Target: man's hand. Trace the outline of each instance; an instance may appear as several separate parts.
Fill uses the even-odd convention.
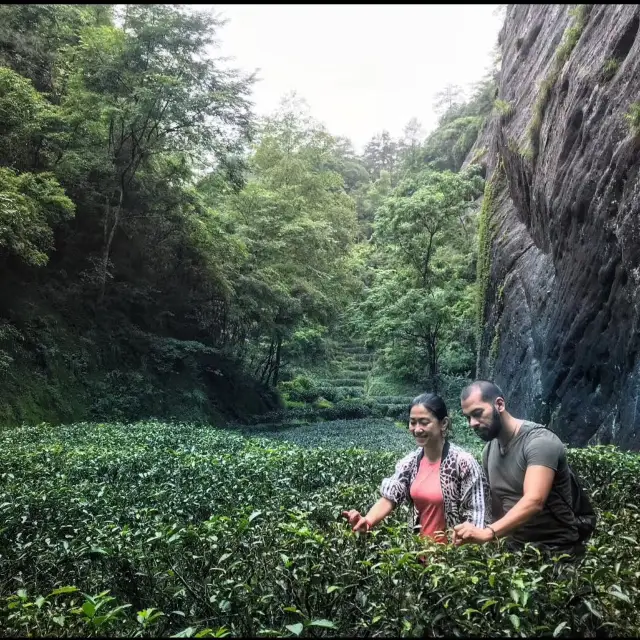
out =
[[[346,518],[351,526],[353,531],[356,532],[366,533],[372,528],[368,520],[364,517],[357,511],[357,510],[353,509],[349,511],[343,511],[342,516]]]
[[[467,522],[454,526],[453,543],[457,546],[470,543],[483,544],[493,540],[493,533],[491,529],[487,528],[479,528]]]

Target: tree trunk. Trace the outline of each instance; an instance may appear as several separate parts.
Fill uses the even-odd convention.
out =
[[[277,387],[279,379],[280,366],[281,362],[281,354],[282,338],[280,334],[278,334],[277,337],[276,352],[274,368],[273,382],[273,386]]]
[[[272,369],[272,365],[274,349],[274,343],[272,338],[270,345],[268,357],[266,359],[262,370],[260,379],[262,383],[268,384],[271,375]]]
[[[432,334],[429,338],[428,356],[429,374],[431,386],[434,393],[438,393],[439,389],[438,370],[438,354],[437,335]]]
[[[111,210],[110,204],[107,204],[104,225],[104,241],[103,252],[100,270],[100,291],[98,301],[99,306],[103,303],[106,289],[106,283],[110,253],[113,241],[119,222],[121,209],[123,201],[123,189],[119,190],[119,199],[118,204],[114,211],[113,220],[109,231],[109,222]]]

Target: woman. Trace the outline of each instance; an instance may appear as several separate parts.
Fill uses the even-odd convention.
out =
[[[467,521],[478,527],[484,527],[491,523],[490,496],[488,484],[482,468],[471,454],[450,443],[446,436],[450,423],[445,403],[441,397],[432,393],[425,393],[415,398],[411,404],[409,429],[419,447],[398,462],[393,476],[382,481],[381,497],[365,516],[354,510],[342,512],[356,531],[367,532],[389,515],[397,505],[408,501],[410,505],[409,516],[410,530],[443,543],[447,543],[446,530]]]

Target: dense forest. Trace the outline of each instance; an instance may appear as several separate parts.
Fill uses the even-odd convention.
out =
[[[0,424],[154,416],[202,419],[238,418],[279,408],[277,388],[309,365],[331,360],[336,335],[356,337],[375,350],[377,368],[414,383],[440,389],[449,379],[474,375],[476,344],[476,198],[484,191],[481,170],[461,167],[481,128],[494,109],[495,73],[484,78],[466,100],[459,87],[446,86],[438,96],[439,126],[426,139],[417,120],[410,121],[401,140],[381,131],[357,154],[349,140],[330,135],[296,95],[284,96],[279,111],[262,120],[252,114],[251,91],[254,79],[212,57],[222,24],[212,16],[176,5],[3,5],[0,9],[0,164]]]

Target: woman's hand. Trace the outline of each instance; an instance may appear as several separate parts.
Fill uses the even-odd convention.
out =
[[[453,544],[457,546],[470,543],[484,544],[492,540],[494,537],[493,531],[489,528],[480,528],[475,526],[469,522],[465,522],[454,527]]]
[[[356,532],[366,533],[371,529],[371,525],[369,521],[356,510],[352,508],[352,510],[342,512],[342,516],[346,518],[351,526],[353,531]]]

